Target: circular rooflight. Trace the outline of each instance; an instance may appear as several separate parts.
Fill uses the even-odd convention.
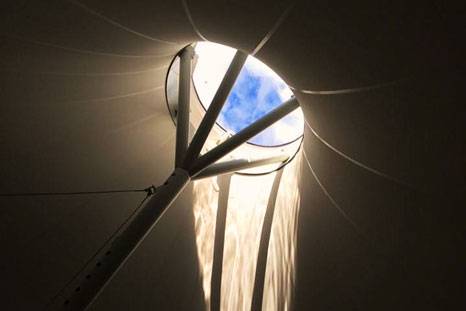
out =
[[[244,128],[253,123],[273,110],[292,97],[293,93],[283,80],[270,68],[254,57],[249,55],[234,84],[216,121],[216,125],[212,128],[201,153],[205,153],[219,145]],[[297,153],[301,145],[304,131],[304,120],[301,108],[298,108],[263,131],[224,157],[219,161],[227,161],[237,159],[255,160],[255,159],[286,156],[288,160],[284,163],[277,163],[244,170],[240,173],[254,175],[272,172],[282,167],[292,160]],[[192,63],[192,75],[190,95],[190,126],[189,135],[191,140],[213,99],[234,57],[236,50],[223,45],[207,42],[194,43],[195,53]],[[175,124],[177,120],[180,55],[176,55],[169,68],[166,80],[166,96],[168,109]]]

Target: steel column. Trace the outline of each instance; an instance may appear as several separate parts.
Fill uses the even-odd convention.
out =
[[[192,177],[195,180],[215,176],[221,175],[259,166],[277,163],[284,162],[290,157],[283,155],[278,156],[261,159],[254,160],[242,159],[233,160],[224,162],[215,163],[206,168],[196,175]]]
[[[51,307],[50,310],[74,310],[79,311],[87,309],[107,284],[151,230],[164,213],[191,180],[186,170],[176,169],[173,173],[162,186],[158,187],[156,192],[133,218],[129,222],[113,240],[103,247],[101,251],[59,296]]]
[[[197,159],[189,168],[190,175],[194,176],[207,167],[232,151],[242,144],[248,141],[248,140],[261,132],[271,125],[279,120],[299,107],[299,104],[296,98],[292,98],[263,117],[237,133],[236,134]]]
[[[191,64],[194,53],[194,48],[191,46],[187,46],[182,52],[180,58],[180,63],[178,97],[178,106],[176,118],[176,142],[175,163],[175,167],[179,167],[181,166],[188,147],[189,127],[190,99],[191,71]]]
[[[220,112],[237,78],[247,58],[248,55],[238,50],[235,55],[207,111],[200,124],[188,148],[184,162],[183,167],[189,167],[192,163],[199,155],[210,132],[215,123]]]

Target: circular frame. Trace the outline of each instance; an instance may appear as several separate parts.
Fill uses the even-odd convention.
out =
[[[245,143],[254,147],[261,148],[272,148],[272,149],[285,147],[296,142],[300,140],[300,142],[296,150],[288,159],[288,160],[282,163],[277,167],[271,170],[263,172],[255,173],[250,173],[238,171],[232,173],[245,176],[261,176],[273,173],[278,171],[285,167],[289,163],[295,158],[301,149],[304,139],[304,128],[303,133],[299,136],[292,140],[288,142],[276,145],[262,145],[254,143],[247,141]],[[186,47],[191,46],[196,43],[192,43],[187,45],[177,52],[173,58],[170,62],[165,78],[165,90],[164,90],[167,109],[174,125],[176,128],[176,117],[172,113],[168,97],[168,79],[173,65],[182,52]],[[206,108],[199,97],[199,95],[192,76],[191,77],[191,82],[198,101],[204,112],[208,112]],[[226,133],[231,133],[216,121],[215,124],[217,126]]]

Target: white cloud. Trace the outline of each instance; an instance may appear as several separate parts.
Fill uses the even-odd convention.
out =
[[[200,99],[203,104],[208,108],[237,50],[218,44],[202,42],[197,44],[195,50],[198,57],[196,67],[193,74],[194,83]],[[244,109],[244,107],[238,107],[230,106],[227,116],[220,115],[219,122],[228,128],[232,129],[241,125],[251,118],[251,111],[262,112],[268,111],[271,107],[271,103],[266,97],[276,92],[283,102],[292,97],[292,92],[283,80],[271,69],[260,61],[250,56],[247,60],[245,66],[245,70],[255,78],[260,79],[260,85],[258,91],[257,101],[250,105],[256,105],[255,109]],[[251,140],[255,143],[270,145],[281,144],[293,140],[302,134],[304,125],[303,115],[300,108],[287,117],[274,124],[268,129]],[[246,92],[236,92],[236,94],[242,102],[249,100]],[[231,122],[238,122],[232,126]]]
[[[283,80],[269,67],[257,59],[252,57],[248,57],[246,64],[248,71],[253,75],[261,78],[264,89],[263,91],[267,92],[272,89],[278,91],[280,98],[284,101],[288,100],[292,95],[293,93]]]

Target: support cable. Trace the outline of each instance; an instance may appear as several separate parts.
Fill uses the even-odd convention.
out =
[[[89,191],[63,192],[28,192],[6,193],[0,193],[0,197],[18,197],[39,196],[68,196],[83,195],[102,194],[123,193],[127,193],[146,192],[148,196],[154,194],[156,191],[156,186],[152,185],[148,187],[143,189],[125,189],[111,190]]]
[[[371,85],[364,86],[345,89],[327,90],[321,90],[319,91],[315,90],[299,89],[295,87],[289,86],[291,90],[305,94],[316,95],[333,95],[346,94],[350,94],[369,91],[383,88],[401,83],[410,79],[410,77],[407,77],[398,79]]]
[[[341,215],[353,228],[356,234],[361,240],[373,253],[389,263],[399,267],[404,268],[400,261],[394,260],[389,256],[388,252],[379,247],[378,243],[367,236],[365,232],[361,228],[346,212],[336,201],[328,191],[321,181],[312,167],[310,162],[305,151],[303,149],[303,154],[308,167],[316,182],[324,194],[328,199],[331,204]]]
[[[86,11],[90,14],[95,16],[108,23],[115,27],[137,36],[148,40],[165,44],[170,45],[178,45],[178,43],[170,41],[159,39],[145,34],[134,30],[128,27],[113,20],[80,2],[75,0],[65,0],[68,2]]]
[[[415,189],[414,186],[406,182],[375,169],[364,164],[344,153],[333,146],[321,137],[311,126],[305,118],[304,120],[306,125],[312,133],[320,142],[343,158],[360,167],[374,174],[391,181],[403,186],[411,189]]]
[[[188,19],[194,31],[198,37],[204,41],[209,41],[200,31],[196,25],[191,14],[189,7],[186,1],[187,0],[182,0],[182,3],[186,16]]]
[[[365,236],[360,228],[346,212],[347,211],[343,210],[330,194],[321,182],[311,165],[309,160],[305,151],[303,149],[303,154],[311,173],[324,194],[328,198],[330,202],[335,208],[341,214],[345,220],[347,220],[359,235],[364,236]]]
[[[285,9],[274,24],[267,33],[261,40],[250,55],[255,56],[263,47],[275,33],[282,24],[287,18],[294,7],[296,3],[292,3]]]
[[[13,34],[0,34],[0,36],[6,37],[12,39],[30,44],[57,49],[73,53],[88,55],[96,56],[109,57],[126,58],[131,59],[146,59],[155,58],[172,57],[174,53],[140,55],[136,54],[123,54],[108,52],[103,52],[77,48],[65,46],[49,42],[41,41],[28,38]]]
[[[287,162],[289,159],[289,157],[284,155],[280,155],[278,156],[252,160],[246,159],[238,159],[229,161],[217,162],[209,166],[198,174],[192,177],[194,179],[198,179],[210,177],[217,176],[225,174],[232,173],[250,168],[266,165],[280,163],[282,164]]]
[[[52,76],[75,77],[97,77],[120,76],[124,76],[137,75],[165,69],[168,67],[166,65],[161,67],[157,67],[141,70],[136,71],[110,72],[75,72],[53,71],[34,71],[11,69],[1,69],[0,72],[16,73],[32,75],[45,75]]]

